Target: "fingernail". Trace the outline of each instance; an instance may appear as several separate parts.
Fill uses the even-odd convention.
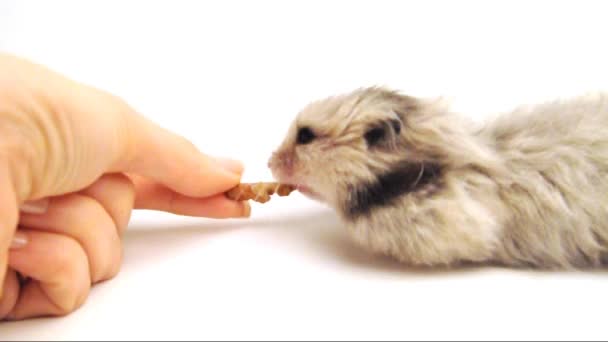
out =
[[[28,238],[27,237],[24,233],[20,232],[16,232],[12,239],[10,248],[13,249],[18,249],[22,248],[26,246],[28,242]]]
[[[244,205],[243,212],[243,217],[246,218],[250,217],[251,215],[251,206],[249,202],[243,202],[243,207]]]
[[[236,160],[224,158],[215,158],[215,159],[222,167],[223,168],[232,173],[236,173],[238,174],[242,173],[243,169],[243,164],[240,162]]]
[[[47,210],[50,202],[48,198],[46,199],[32,201],[28,201],[22,204],[20,208],[21,213],[32,214],[44,214]]]

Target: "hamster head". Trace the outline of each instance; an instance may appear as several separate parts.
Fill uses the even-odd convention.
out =
[[[268,164],[275,178],[281,182],[296,185],[301,193],[332,206],[350,218],[367,213],[375,207],[388,204],[401,196],[436,188],[446,164],[467,158],[467,150],[456,152],[466,140],[454,131],[455,124],[444,118],[442,110],[433,102],[427,102],[381,88],[363,88],[350,93],[331,97],[311,103],[299,113],[291,125],[283,142],[273,153]],[[451,137],[453,141],[445,141]]]

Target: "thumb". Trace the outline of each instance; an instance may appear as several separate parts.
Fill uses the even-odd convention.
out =
[[[6,274],[8,262],[8,253],[11,243],[18,221],[18,200],[14,188],[7,164],[0,164],[0,298],[2,298],[2,294],[4,281]]]
[[[0,104],[7,106],[8,118],[19,122],[18,127],[27,133],[28,145],[44,147],[23,154],[27,156],[32,169],[30,178],[17,174],[26,180],[16,183],[37,186],[33,191],[26,186],[17,187],[17,193],[22,197],[46,197],[79,190],[91,184],[102,175],[109,172],[124,172],[138,174],[159,183],[181,194],[192,197],[206,197],[225,191],[239,182],[243,167],[240,163],[216,159],[201,153],[188,141],[160,127],[137,113],[123,100],[106,92],[67,78],[40,65],[14,57],[0,54],[0,73],[5,81],[0,83],[0,95],[4,95]],[[21,121],[31,123],[23,129]]]
[[[127,121],[130,127],[137,127],[133,134],[126,155],[117,169],[137,174],[158,182],[177,192],[190,197],[208,197],[226,191],[239,183],[244,166],[238,161],[221,158],[216,158],[203,154],[189,141],[161,127],[130,110]]]

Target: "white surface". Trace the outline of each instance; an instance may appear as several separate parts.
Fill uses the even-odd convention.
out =
[[[268,179],[266,160],[296,112],[310,100],[366,85],[385,84],[419,96],[444,95],[453,99],[455,108],[479,118],[484,113],[507,110],[517,104],[598,89],[608,90],[608,24],[604,2],[516,1],[366,1],[299,1],[4,1],[0,1],[0,48],[35,59],[70,76],[121,95],[150,118],[192,140],[206,152],[239,158],[248,165],[244,180]],[[343,339],[607,339],[605,324],[608,280],[605,273],[547,273],[489,269],[474,269],[451,272],[425,272],[410,270],[387,260],[373,257],[352,246],[332,212],[297,195],[255,207],[251,221],[212,221],[145,212],[136,213],[125,242],[126,256],[122,272],[116,279],[96,287],[84,307],[68,317],[0,325],[0,339]]]

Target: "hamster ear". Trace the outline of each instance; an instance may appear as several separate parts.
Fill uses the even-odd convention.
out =
[[[369,127],[365,133],[364,138],[369,148],[393,148],[397,146],[402,127],[401,119],[389,119],[387,120],[383,120]]]
[[[400,119],[390,119],[389,122],[395,134],[398,135],[401,133],[402,125],[402,123]]]

